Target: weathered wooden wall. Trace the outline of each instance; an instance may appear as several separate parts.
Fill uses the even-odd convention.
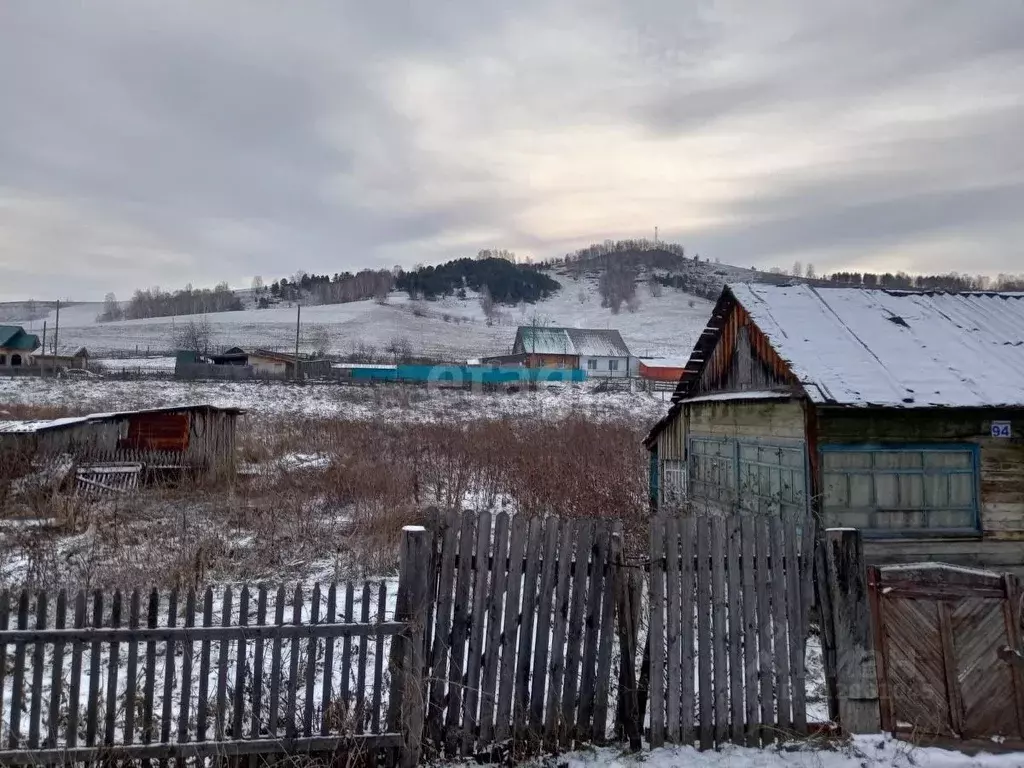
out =
[[[804,418],[802,406],[796,401],[772,399],[774,400],[703,402],[684,405],[683,415],[688,424],[688,434],[695,435],[737,438],[771,438],[804,439]]]
[[[946,538],[926,540],[866,540],[865,545],[868,562],[880,564],[936,560],[962,565],[1024,573],[1024,437],[994,438],[989,435],[992,420],[1007,420],[1024,427],[1024,410],[879,409],[875,410],[819,408],[817,415],[817,437],[819,445],[853,443],[967,443],[980,446],[980,511],[981,531],[979,536],[957,539]]]

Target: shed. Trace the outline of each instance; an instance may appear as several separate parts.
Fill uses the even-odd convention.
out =
[[[864,534],[868,559],[879,564],[931,560],[1001,570],[1024,571],[1024,294],[919,292],[743,284],[726,286],[674,392],[672,406],[644,440],[651,453],[651,502],[658,509],[676,505],[763,514],[814,511],[827,526],[858,527]]]
[[[65,368],[78,369],[87,368],[89,357],[89,352],[85,346],[61,346],[54,352],[47,353],[40,349],[34,353],[32,364],[38,368],[53,369]]]
[[[79,461],[120,463],[135,462],[163,468],[185,468],[218,477],[232,476],[235,470],[236,419],[244,410],[207,405],[182,405],[149,409],[97,414],[48,420],[0,421],[0,450],[34,458],[46,458],[67,455]]]
[[[511,353],[512,357],[523,356],[525,366],[531,368],[542,367],[569,368],[585,370],[588,376],[601,378],[626,377],[636,372],[637,360],[630,352],[619,331],[610,329],[588,329],[535,326],[519,326]]]

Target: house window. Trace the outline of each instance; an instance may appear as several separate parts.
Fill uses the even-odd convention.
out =
[[[822,460],[824,507],[828,524],[860,528],[868,535],[919,535],[972,532],[978,530],[977,447],[972,445],[927,446],[877,448],[822,447]]]
[[[732,441],[701,438],[691,438],[689,460],[691,493],[694,498],[710,502],[731,504],[734,498],[735,480],[735,445]]]
[[[0,354],[0,365],[2,365],[6,366],[7,364],[7,358],[6,354]]]
[[[609,371],[618,371],[618,365],[619,361],[615,359],[611,359],[613,360],[609,360]]]
[[[13,354],[11,357],[11,363],[10,363],[12,367],[17,367],[22,365],[22,359],[21,355],[17,354]]]
[[[792,443],[691,437],[689,455],[690,497],[696,500],[703,500],[723,510],[762,514],[803,514],[807,508],[807,478],[803,443],[798,441]]]
[[[686,497],[687,485],[687,474],[685,461],[679,460],[665,460],[663,464],[661,483],[662,491],[662,504],[671,508],[680,506]]]
[[[587,359],[587,367],[589,371],[594,371],[598,369],[598,361],[595,359]]]

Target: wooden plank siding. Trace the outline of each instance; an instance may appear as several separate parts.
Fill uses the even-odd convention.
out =
[[[688,435],[736,438],[771,438],[804,439],[804,411],[799,401],[781,400],[708,402],[694,403],[685,406]]]
[[[959,565],[1024,573],[1024,440],[1020,436],[1024,428],[1024,409],[881,409],[856,410],[818,407],[816,416],[818,445],[910,443],[923,445],[961,443],[979,446],[979,500],[980,530],[978,535],[958,538],[865,540],[865,553],[869,564],[905,563],[925,560],[937,560]],[[992,420],[1005,420],[1013,423],[1015,436],[1009,439],[989,437]]]

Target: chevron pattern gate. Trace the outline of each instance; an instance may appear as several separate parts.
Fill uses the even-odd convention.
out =
[[[1012,741],[1024,741],[1024,660],[1021,656],[1021,590],[1016,578],[934,564],[869,568],[868,577],[876,651],[876,662],[883,727],[888,731],[966,739],[999,737]]]

